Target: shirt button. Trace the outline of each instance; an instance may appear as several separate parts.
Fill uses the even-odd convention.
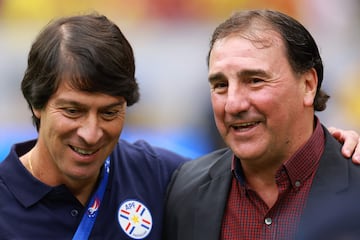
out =
[[[296,187],[300,187],[301,186],[301,182],[299,181],[295,181],[295,185]]]
[[[78,210],[74,209],[72,210],[71,211],[71,216],[75,217],[79,214]]]
[[[272,223],[272,219],[269,217],[264,219],[266,220],[264,221],[266,225],[271,225]]]

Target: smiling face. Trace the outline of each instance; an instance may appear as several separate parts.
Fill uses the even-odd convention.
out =
[[[289,158],[310,136],[312,132],[313,116],[313,109],[312,105],[316,89],[316,73],[312,70],[303,74],[295,74],[290,66],[285,53],[285,48],[279,34],[274,31],[257,33],[264,41],[262,46],[237,34],[233,34],[216,41],[210,54],[209,63],[209,80],[211,88],[211,98],[216,124],[219,131],[225,142],[242,161],[251,160],[252,164],[278,164]]]
[[[122,97],[115,97],[108,95],[97,93],[90,93],[72,89],[62,81],[59,87],[55,93],[49,100],[45,108],[41,110],[34,110],[34,114],[40,119],[40,125],[38,141],[36,145],[36,157],[41,163],[42,169],[46,171],[46,176],[51,176],[52,179],[46,179],[50,182],[60,184],[67,180],[85,180],[91,178],[97,178],[100,169],[104,161],[112,151],[117,142],[124,124],[126,108],[126,100]]]

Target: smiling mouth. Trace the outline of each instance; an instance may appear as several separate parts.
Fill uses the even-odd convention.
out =
[[[95,153],[97,151],[92,151],[83,149],[81,148],[75,147],[70,145],[70,148],[77,153],[83,155],[87,156]]]
[[[235,124],[231,126],[231,127],[236,130],[239,130],[251,128],[259,124],[261,122],[245,122],[247,123]]]

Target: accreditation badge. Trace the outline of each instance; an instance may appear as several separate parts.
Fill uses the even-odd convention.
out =
[[[120,206],[118,212],[118,221],[123,231],[130,237],[134,239],[142,239],[148,236],[151,231],[152,227],[152,217],[150,212],[148,208],[142,203],[136,200],[129,199],[131,200],[125,200]]]

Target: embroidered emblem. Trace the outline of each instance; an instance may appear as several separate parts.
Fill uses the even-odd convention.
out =
[[[130,237],[134,239],[142,239],[146,237],[151,232],[152,226],[152,217],[150,212],[146,206],[142,203],[138,201],[134,200],[126,200],[120,205],[118,212],[118,220],[121,227],[124,232]]]
[[[100,200],[97,198],[95,198],[94,202],[91,207],[89,207],[87,211],[88,211],[88,216],[90,217],[94,217],[96,213],[99,208],[100,204]]]

